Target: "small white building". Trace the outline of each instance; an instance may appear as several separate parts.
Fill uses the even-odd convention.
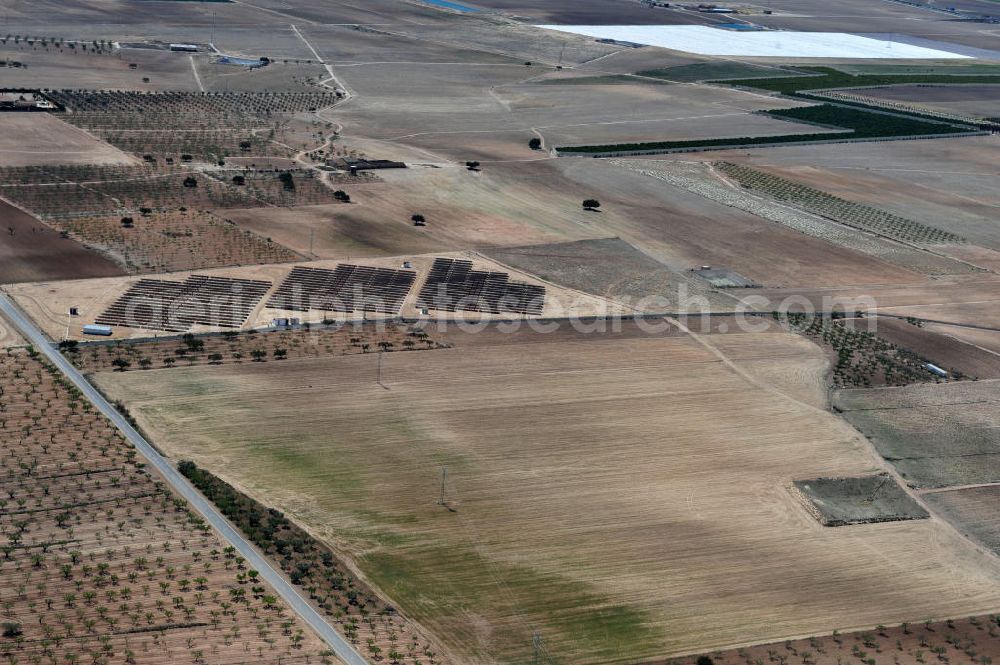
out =
[[[196,45],[191,44],[175,43],[168,44],[171,51],[188,52],[198,52],[200,48]]]

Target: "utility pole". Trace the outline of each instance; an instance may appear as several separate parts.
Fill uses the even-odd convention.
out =
[[[382,382],[382,359],[383,351],[380,350],[377,355],[377,382],[380,387],[386,388]]]
[[[314,259],[315,257],[313,251],[315,231],[315,228],[310,228],[310,238],[309,253]]]
[[[445,493],[446,489],[447,467],[442,465],[441,470],[441,477],[440,494],[436,505],[447,506],[446,497]]]
[[[542,661],[543,646],[542,641],[542,637],[538,631],[533,631],[532,637],[534,656],[534,665],[540,665]]]

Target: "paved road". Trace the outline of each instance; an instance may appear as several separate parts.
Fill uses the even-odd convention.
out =
[[[258,551],[164,458],[151,446],[69,361],[65,359],[43,334],[5,294],[0,294],[0,311],[21,335],[66,375],[69,380],[113,423],[175,490],[181,496],[244,557],[250,567],[259,571],[261,575],[305,622],[316,631],[338,657],[348,665],[369,665],[338,632],[337,633],[326,621]]]

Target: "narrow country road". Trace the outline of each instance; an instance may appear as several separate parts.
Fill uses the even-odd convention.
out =
[[[0,311],[20,334],[62,372],[104,416],[110,420],[165,479],[181,497],[231,544],[247,562],[250,567],[257,570],[287,603],[330,647],[334,654],[347,665],[369,665],[366,661],[295,589],[204,497],[164,458],[150,444],[50,342],[5,293],[0,293]]]

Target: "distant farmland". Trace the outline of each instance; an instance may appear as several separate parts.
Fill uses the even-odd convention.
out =
[[[522,663],[531,659],[534,630],[554,663],[632,663],[675,654],[902,621],[1000,610],[1000,592],[994,583],[1000,568],[935,519],[833,528],[822,528],[787,490],[793,479],[866,475],[882,463],[848,424],[798,399],[818,391],[826,360],[812,343],[781,331],[702,337],[737,365],[740,374],[693,338],[676,334],[647,336],[630,329],[616,335],[480,335],[466,343],[460,335],[449,335],[450,349],[383,355],[380,387],[374,355],[99,374],[97,382],[115,398],[123,398],[156,442],[174,457],[190,459],[302,523],[351,559],[390,600],[436,635],[465,663]],[[442,466],[448,471],[441,506]]]

